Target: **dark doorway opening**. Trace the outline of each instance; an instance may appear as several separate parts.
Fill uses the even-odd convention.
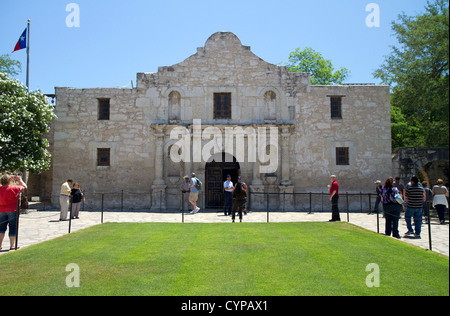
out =
[[[206,164],[205,170],[206,176],[206,184],[205,188],[206,196],[206,208],[211,209],[223,209],[224,201],[224,191],[223,184],[227,179],[227,175],[230,175],[234,185],[237,181],[238,176],[240,176],[240,166],[235,157],[233,157],[233,162],[225,162],[225,152],[222,155],[222,161],[220,162],[214,160]]]

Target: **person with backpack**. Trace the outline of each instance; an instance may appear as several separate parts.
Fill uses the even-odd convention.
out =
[[[232,194],[232,198],[234,199],[234,202],[232,210],[232,220],[233,224],[235,221],[236,211],[237,213],[238,211],[239,215],[240,222],[242,222],[244,206],[247,198],[247,194],[245,190],[244,190],[241,182],[238,182]]]
[[[400,194],[399,190],[393,186],[393,178],[388,178],[385,183],[381,191],[381,200],[383,204],[383,208],[385,216],[385,233],[388,237],[392,234],[394,238],[401,239],[398,228],[399,226],[399,221],[401,214],[401,210],[402,206],[398,203],[398,199],[397,199]]]
[[[196,177],[195,173],[191,173],[190,187],[189,202],[191,203],[193,207],[193,211],[191,211],[191,214],[195,214],[199,212],[200,208],[198,206],[197,208],[197,203],[200,189],[202,184],[200,180]]]

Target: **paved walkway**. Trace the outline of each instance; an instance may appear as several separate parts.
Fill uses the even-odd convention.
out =
[[[51,211],[39,211],[30,209],[28,214],[20,215],[19,247],[23,248],[68,234],[69,221],[59,222],[59,212]],[[128,212],[105,212],[103,222],[134,222],[138,223],[149,222],[159,222],[182,223],[182,213],[150,213]],[[315,213],[311,214],[288,212],[270,212],[269,217],[269,222],[327,222],[331,217],[331,213]],[[433,221],[431,225],[433,251],[449,256],[449,224],[441,225],[437,222]],[[184,223],[230,223],[232,218],[224,216],[222,212],[201,212],[195,215],[185,214]],[[71,221],[71,232],[75,232],[101,223],[101,212],[80,212],[80,219]],[[371,215],[356,213],[351,213],[349,217],[350,223],[375,232],[377,231],[377,222],[376,215]],[[428,225],[422,225],[422,239],[401,238],[401,240],[429,250]],[[267,222],[267,212],[253,212],[244,217],[244,222]],[[6,253],[9,247],[8,231],[2,245],[3,250],[0,255]],[[402,217],[399,230],[402,235],[407,231],[405,221]],[[380,215],[380,233],[384,233],[385,220]],[[341,213],[341,219],[347,222],[347,213]]]

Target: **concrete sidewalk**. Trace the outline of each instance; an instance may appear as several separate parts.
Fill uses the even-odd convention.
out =
[[[49,240],[68,234],[69,221],[59,221],[59,212],[51,211],[39,211],[30,209],[28,214],[21,214],[20,219],[18,245],[22,248]],[[131,222],[140,223],[155,222],[182,223],[182,213],[156,213],[134,212],[105,212],[103,222]],[[295,212],[270,212],[269,217],[269,222],[327,222],[331,217],[331,213],[315,213],[311,214]],[[432,221],[431,227],[433,251],[449,256],[449,224],[441,225],[436,221]],[[194,215],[184,214],[184,223],[231,223],[231,216],[224,216],[222,212],[200,212]],[[75,232],[101,223],[101,212],[80,212],[80,219],[71,220],[71,232]],[[375,232],[377,231],[377,222],[376,215],[370,215],[358,213],[349,213],[349,222],[353,224]],[[428,225],[423,224],[422,229],[421,239],[404,238],[400,240],[429,250]],[[252,212],[244,217],[244,222],[267,222],[267,212]],[[3,250],[0,254],[7,253],[9,248],[9,240],[7,231],[2,246]],[[401,236],[407,231],[404,218],[401,218],[399,228]],[[384,233],[385,220],[380,215],[379,220],[380,234]],[[347,213],[341,213],[341,221],[347,221]]]

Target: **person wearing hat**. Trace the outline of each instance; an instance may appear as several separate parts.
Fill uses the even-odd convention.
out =
[[[61,206],[60,215],[60,221],[64,221],[67,220],[69,204],[69,198],[71,194],[71,189],[70,185],[74,182],[70,179],[61,185],[60,194],[60,208]]]
[[[374,182],[376,185],[376,200],[374,209],[373,213],[377,213],[378,207],[381,201],[382,184],[380,180],[378,180]],[[372,212],[369,211],[369,216]]]
[[[234,188],[233,183],[231,180],[231,175],[227,175],[227,179],[224,183],[225,198],[224,207],[224,216],[231,215],[232,211],[233,200],[233,196],[232,198]]]
[[[184,180],[180,186],[180,189],[182,193],[182,211],[190,211],[189,207],[190,203],[189,204],[190,187],[190,179],[188,175],[184,176]]]

